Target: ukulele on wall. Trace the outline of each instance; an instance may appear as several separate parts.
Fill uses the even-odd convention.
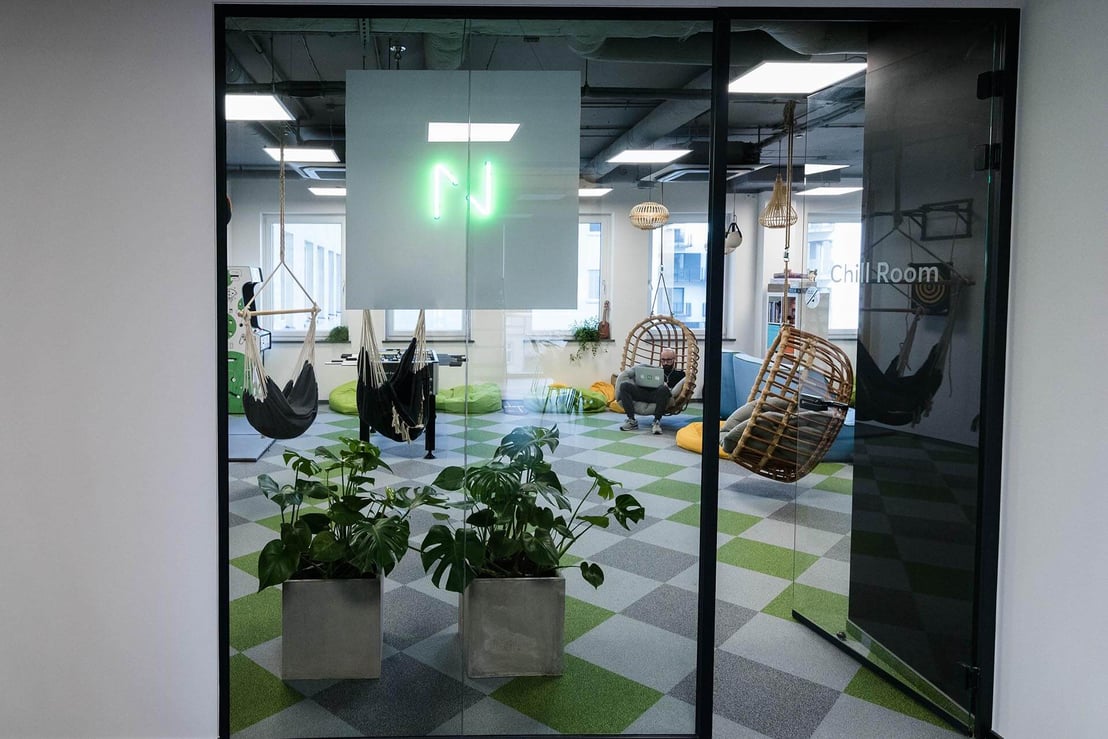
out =
[[[610,305],[610,301],[606,300],[605,299],[602,318],[598,326],[598,335],[601,340],[606,340],[610,338],[610,326],[609,321]]]

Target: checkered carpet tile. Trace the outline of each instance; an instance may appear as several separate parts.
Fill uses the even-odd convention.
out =
[[[357,433],[358,419],[331,413],[324,405],[308,435],[276,444],[256,463],[230,463],[230,619],[231,727],[236,739],[367,736],[692,733],[694,715],[700,456],[676,447],[673,433],[693,417],[665,418],[663,435],[653,436],[645,423],[638,432],[619,432],[619,414],[438,416],[435,459],[425,459],[422,440],[407,446],[373,435],[393,473],[376,476],[378,485],[429,484],[443,467],[489,458],[501,436],[521,424],[559,425],[562,443],[551,459],[569,491],[586,489],[588,465],[619,481],[643,503],[648,517],[632,529],[592,530],[570,553],[604,566],[606,583],[596,590],[568,569],[564,676],[556,678],[470,679],[463,677],[457,629],[457,595],[436,589],[411,553],[386,579],[384,602],[384,658],[380,680],[281,681],[280,593],[276,587],[257,593],[257,555],[279,527],[279,510],[256,489],[257,474],[268,473],[280,482],[292,476],[280,460],[284,448],[311,449]],[[791,617],[793,607],[835,634],[846,626],[852,467],[825,463],[794,487],[767,481],[723,460],[720,470],[715,658],[714,736],[732,738],[958,737],[938,719]],[[413,543],[434,519],[419,511],[413,518]]]

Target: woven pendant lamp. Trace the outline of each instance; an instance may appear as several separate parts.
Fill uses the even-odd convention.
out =
[[[665,224],[669,218],[669,211],[663,204],[651,201],[645,201],[634,206],[629,213],[630,223],[641,230],[654,230]]]
[[[773,187],[771,198],[765,209],[759,217],[759,223],[767,228],[786,228],[796,223],[798,219],[797,213],[789,201],[787,187],[780,174],[778,174]]]

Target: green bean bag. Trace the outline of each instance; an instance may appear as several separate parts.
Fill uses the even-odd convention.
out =
[[[528,410],[540,413],[593,413],[606,410],[608,400],[604,393],[593,389],[575,388],[558,383],[551,383],[542,394],[532,396],[525,399],[524,404]]]
[[[480,383],[482,384],[464,385],[442,390],[436,393],[436,409],[439,411],[458,414],[482,414],[500,411],[502,407],[501,391],[498,385],[494,383]]]
[[[344,414],[358,416],[358,411],[356,397],[357,379],[338,386],[329,394],[329,406],[331,411]]]

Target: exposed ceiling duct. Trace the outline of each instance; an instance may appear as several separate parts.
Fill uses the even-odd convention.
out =
[[[695,151],[681,161],[686,167],[703,167],[697,153],[705,132],[704,117],[711,105],[712,24],[708,21],[500,19],[400,18],[234,18],[229,24],[228,49],[230,86],[237,92],[277,92],[296,107],[297,123],[283,130],[288,139],[325,140],[340,147],[346,137],[342,116],[346,69],[396,67],[434,70],[520,68],[582,69],[582,110],[598,112],[582,125],[582,178],[593,181],[635,180],[657,174],[633,166],[621,167],[606,161],[626,149],[675,145]],[[731,77],[765,61],[803,61],[818,55],[865,53],[865,26],[851,23],[799,23],[780,21],[734,26],[731,35]],[[776,121],[757,109],[777,99],[737,95],[731,99],[732,141],[762,147],[775,140]],[[274,125],[250,124],[265,143],[271,143],[283,133]],[[401,59],[389,50],[392,45],[408,47]],[[246,159],[245,165],[269,166],[258,159]],[[848,115],[861,105],[840,106]],[[279,64],[272,58],[276,50],[285,64]],[[749,148],[742,161],[749,164]]]

